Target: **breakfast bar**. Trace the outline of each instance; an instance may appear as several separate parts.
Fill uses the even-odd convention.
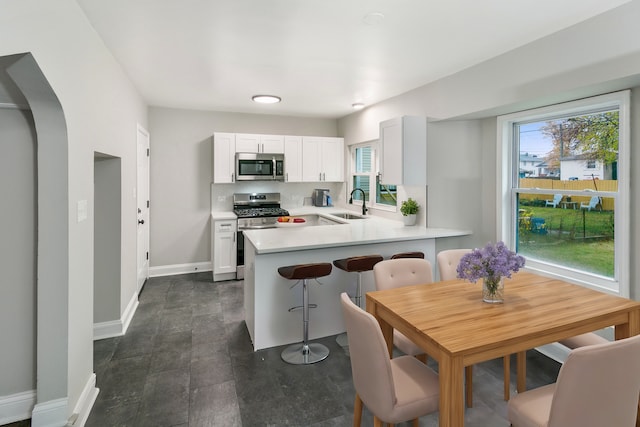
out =
[[[398,252],[422,251],[435,267],[435,239],[469,235],[468,231],[461,230],[404,226],[402,222],[369,216],[363,219],[343,220],[339,223],[301,227],[286,227],[258,230],[249,230],[244,233],[245,245],[244,307],[246,324],[255,350],[299,342],[302,337],[300,312],[289,309],[300,305],[302,291],[301,286],[294,286],[278,274],[279,267],[297,264],[327,262],[353,256],[377,254],[387,258]],[[335,268],[330,275],[309,283],[310,302],[318,306],[310,310],[309,335],[310,340],[345,332],[339,301],[339,294],[345,291],[354,296],[356,281],[355,276]],[[366,271],[363,275],[362,294],[375,290],[372,273]],[[330,212],[326,217],[332,220]]]

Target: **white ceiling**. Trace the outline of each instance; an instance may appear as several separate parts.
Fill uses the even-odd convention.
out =
[[[513,49],[627,2],[626,0],[277,0],[77,0],[92,24],[148,103],[154,106],[206,110],[336,118],[349,114],[353,103],[360,102],[369,105],[413,89]],[[255,94],[274,94],[282,97],[282,102],[274,105],[257,105],[249,99]],[[366,24],[362,18],[371,12],[384,14],[384,18],[376,25]]]

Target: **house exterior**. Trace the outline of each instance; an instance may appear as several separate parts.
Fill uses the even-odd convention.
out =
[[[519,173],[521,178],[547,178],[558,177],[560,174],[557,168],[550,168],[545,160],[536,155],[532,155],[528,153],[520,154],[519,165]]]
[[[519,161],[520,165],[519,164],[520,178],[531,178],[540,177],[543,169],[540,165],[544,164],[544,160],[536,155],[534,155],[527,153],[521,153]]]
[[[561,165],[560,172],[561,170],[560,180],[573,180],[594,179],[609,180],[614,179],[614,171],[615,169],[613,164],[605,165],[602,161],[590,159],[585,155],[578,155],[574,156],[563,157],[560,161]]]

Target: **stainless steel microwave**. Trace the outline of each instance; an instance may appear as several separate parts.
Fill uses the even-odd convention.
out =
[[[255,181],[259,180],[278,181],[284,181],[284,154],[275,153],[271,154],[265,153],[236,153],[235,160],[235,176],[236,181]]]

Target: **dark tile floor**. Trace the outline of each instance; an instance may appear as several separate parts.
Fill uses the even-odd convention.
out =
[[[198,273],[149,279],[140,296],[140,305],[125,336],[97,341],[94,346],[94,367],[100,392],[86,426],[91,427],[120,426],[190,426],[351,426],[354,394],[348,353],[335,343],[335,336],[319,340],[330,348],[332,354],[324,361],[315,365],[297,366],[285,364],[280,358],[281,347],[253,352],[244,321],[242,281],[211,283],[211,273]],[[466,425],[471,427],[506,426],[506,404],[502,398],[502,370],[501,359],[477,365],[474,371],[474,408],[466,410]],[[536,387],[555,380],[560,365],[532,350],[528,355],[528,387]],[[437,413],[420,419],[420,426],[437,426]],[[362,425],[372,425],[372,415],[365,409]]]

